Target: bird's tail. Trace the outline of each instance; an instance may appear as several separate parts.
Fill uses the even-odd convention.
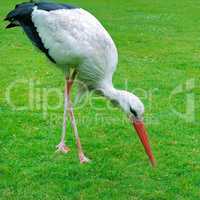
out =
[[[18,26],[20,26],[20,23],[18,23],[22,20],[20,19],[27,20],[23,18],[26,18],[24,17],[30,15],[34,6],[35,6],[35,4],[32,0],[31,2],[26,2],[19,4],[18,3],[15,7],[15,9],[11,10],[7,15],[4,20],[9,22],[11,23],[7,25],[6,28],[12,28]]]
[[[55,9],[73,8],[73,6],[62,4],[53,4],[52,0],[32,0],[28,2],[24,2],[16,5],[14,9],[8,13],[4,20],[7,21],[11,22],[10,23],[6,28],[11,28],[22,25],[20,24],[22,23],[28,25],[29,25],[31,17],[31,13],[32,13],[34,7],[37,6],[42,9],[45,10],[49,11]]]

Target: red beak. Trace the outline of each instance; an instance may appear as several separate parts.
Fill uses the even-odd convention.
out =
[[[157,164],[156,163],[151,149],[148,138],[148,135],[143,122],[138,120],[134,120],[133,123],[133,125],[140,139],[141,143],[142,143],[147,154],[153,167]]]

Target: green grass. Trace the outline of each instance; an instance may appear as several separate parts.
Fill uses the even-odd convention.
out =
[[[31,80],[36,82],[37,94],[44,95],[44,91],[53,88],[58,88],[62,92],[64,84],[63,74],[56,68],[39,52],[34,48],[20,29],[4,30],[5,24],[2,20],[7,13],[19,0],[1,0],[0,15],[0,151],[0,200],[16,200],[36,200],[105,199],[161,200],[195,200],[200,199],[200,108],[199,104],[200,96],[200,15],[199,11],[200,2],[193,0],[105,0],[98,1],[86,0],[71,0],[71,3],[89,10],[99,19],[110,33],[117,45],[119,52],[119,65],[114,77],[114,83],[118,88],[125,89],[127,81],[128,91],[134,91],[144,102],[146,109],[146,120],[153,150],[158,164],[156,168],[152,169],[140,143],[130,124],[125,121],[126,117],[119,109],[105,109],[107,101],[103,99],[98,99],[93,95],[83,107],[75,110],[82,142],[86,155],[93,160],[91,164],[81,166],[78,162],[74,138],[72,134],[70,126],[68,126],[68,143],[72,150],[69,155],[54,154],[55,146],[59,141],[62,123],[62,106],[55,110],[48,109],[45,116],[41,107],[45,99],[38,99],[39,107],[34,106],[28,110],[20,111],[13,110],[5,98],[6,90],[13,81],[20,80]],[[27,105],[29,86],[27,82],[23,84],[17,84],[11,93],[12,100],[19,106]],[[184,113],[186,106],[186,95],[194,95],[194,114],[193,118],[184,119],[173,112],[173,108]],[[169,98],[175,88],[181,85],[185,86],[182,92]],[[52,93],[48,98],[49,104],[53,105],[59,101]],[[190,80],[194,80],[194,87],[186,90],[186,83]]]

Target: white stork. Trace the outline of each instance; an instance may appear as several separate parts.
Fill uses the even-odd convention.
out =
[[[101,24],[95,17],[85,10],[80,8],[65,4],[38,2],[27,2],[16,5],[15,9],[8,13],[7,17],[4,19],[10,22],[7,28],[21,26],[33,44],[46,54],[47,57],[58,67],[64,71],[66,80],[64,108],[63,127],[61,141],[57,147],[57,150],[67,154],[70,149],[65,145],[66,129],[67,111],[69,113],[71,124],[75,135],[80,163],[84,163],[89,162],[89,159],[84,155],[79,137],[72,106],[70,99],[70,93],[73,82],[75,78],[81,81],[86,85],[88,90],[96,90],[111,101],[117,103],[128,116],[133,124],[138,135],[153,166],[155,165],[155,160],[150,147],[146,130],[143,122],[144,106],[138,97],[133,94],[126,91],[115,89],[112,83],[112,77],[118,62],[118,55],[116,47],[111,37]]]

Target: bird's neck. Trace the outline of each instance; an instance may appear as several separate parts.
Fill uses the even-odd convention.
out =
[[[101,93],[106,97],[112,102],[119,105],[125,113],[130,114],[130,108],[136,112],[138,118],[138,114],[140,114],[139,118],[141,118],[142,119],[144,111],[144,106],[140,99],[135,95],[134,94],[124,90],[119,90],[114,88],[112,84],[105,84],[102,88]],[[132,110],[131,113],[133,113]]]
[[[104,85],[101,89],[102,94],[111,101],[113,101],[119,103],[121,94],[122,91],[115,88],[114,87],[112,84],[108,84]]]

